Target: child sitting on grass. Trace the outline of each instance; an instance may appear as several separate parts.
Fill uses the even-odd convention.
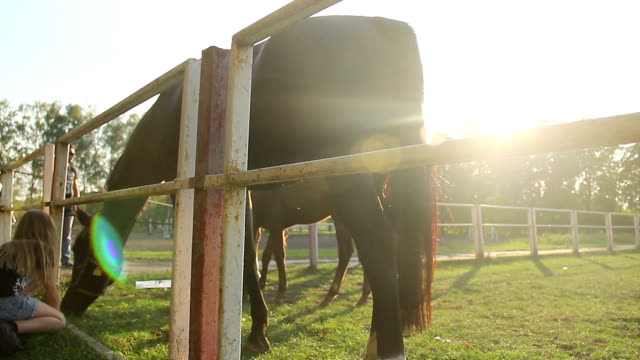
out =
[[[60,305],[60,297],[57,291],[54,269],[55,264],[54,251],[56,234],[54,223],[48,214],[39,210],[31,210],[26,212],[20,220],[16,228],[13,240],[0,246],[0,355],[10,355],[24,348],[17,334],[23,334],[52,331],[64,328],[66,324],[65,316],[59,311]],[[45,303],[38,300],[31,296],[42,293],[45,295]]]

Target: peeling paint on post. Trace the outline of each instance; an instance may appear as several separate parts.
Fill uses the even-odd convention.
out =
[[[224,192],[224,202],[222,232],[222,295],[220,311],[219,337],[220,341],[220,359],[240,359],[241,347],[241,332],[244,244],[244,231],[245,209],[247,192],[246,187],[239,187],[226,185]],[[227,106],[227,121],[225,135],[225,176],[231,172],[246,171],[247,167],[251,78],[253,51],[253,45],[241,45],[233,42],[230,57],[229,91]]]
[[[189,360],[219,359],[218,331],[221,282],[220,278],[223,202],[222,187],[206,187],[202,183],[197,185],[194,191],[192,259],[191,266],[191,297],[189,339]],[[195,174],[196,178],[211,174],[223,173],[224,167],[224,142],[228,76],[229,50],[211,47],[202,51],[199,108]]]
[[[173,251],[173,263],[170,317],[169,350],[169,359],[187,360],[189,352],[190,304],[191,268],[194,195],[194,189],[181,189],[176,192],[175,219],[175,231]],[[180,128],[177,173],[177,178],[188,178],[194,176],[196,163],[195,159],[198,121],[198,110],[200,79],[200,61],[192,59],[187,61],[184,76]]]
[[[52,200],[63,200],[65,197],[66,176],[68,163],[68,158],[69,144],[58,142],[55,146],[55,163],[53,177]],[[50,213],[58,230],[56,241],[54,248],[54,254],[55,270],[54,275],[57,282],[59,278],[60,261],[62,238],[64,205],[55,205],[50,208]]]

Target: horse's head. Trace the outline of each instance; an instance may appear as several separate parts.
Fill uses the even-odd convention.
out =
[[[62,300],[61,309],[64,313],[80,315],[84,313],[87,309],[99,296],[103,294],[107,285],[111,283],[111,279],[101,271],[96,260],[91,247],[90,230],[91,221],[93,217],[78,207],[76,212],[76,216],[82,226],[82,229],[75,239],[72,249],[74,256],[74,262],[71,279],[67,290]]]

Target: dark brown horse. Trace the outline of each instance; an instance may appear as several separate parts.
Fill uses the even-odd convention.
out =
[[[269,262],[273,256],[277,266],[278,274],[278,301],[282,300],[287,289],[287,279],[285,262],[287,233],[286,229],[296,224],[310,224],[325,220],[328,216],[333,216],[338,248],[338,266],[328,293],[321,303],[321,306],[326,306],[338,295],[354,250],[351,235],[346,225],[335,215],[336,211],[331,202],[324,198],[302,193],[298,190],[309,188],[308,182],[302,186],[294,184],[270,190],[251,192],[251,199],[253,206],[253,215],[254,233],[256,237],[256,252],[257,254],[261,235],[260,227],[266,229],[269,233],[263,253],[262,260],[262,269],[260,273],[260,285],[263,290],[266,285]],[[363,284],[361,297],[356,306],[364,305],[371,291],[365,277]],[[316,186],[323,186],[319,182]]]
[[[249,146],[249,169],[344,155],[377,149],[421,143],[422,72],[415,35],[407,24],[382,18],[336,16],[310,18],[291,26],[255,47],[254,55]],[[373,301],[371,335],[364,359],[404,359],[403,330],[407,328],[423,329],[430,318],[430,298],[435,248],[431,227],[433,214],[430,173],[423,168],[395,170],[388,181],[391,195],[384,203],[379,198],[381,185],[387,175],[366,173],[326,178],[318,185],[317,181],[297,182],[305,195],[325,197],[353,237],[365,273],[371,286]],[[114,190],[174,179],[176,174],[178,136],[182,89],[175,87],[164,92],[139,123],[107,182],[108,190]],[[62,308],[66,313],[83,313],[109,283],[109,279],[98,271],[93,260],[75,262],[73,279],[63,299]],[[270,348],[265,336],[267,310],[259,288],[251,228],[247,228],[245,239],[244,279],[251,302],[252,327],[247,343],[260,351]],[[126,240],[145,198],[105,202],[102,214]],[[76,245],[89,242],[85,232],[84,238],[76,238]]]

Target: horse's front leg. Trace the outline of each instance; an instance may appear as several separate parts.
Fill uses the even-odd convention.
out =
[[[248,231],[245,235],[245,247],[244,258],[243,281],[249,296],[252,324],[250,333],[247,340],[247,344],[244,347],[244,351],[258,352],[262,353],[270,350],[271,346],[265,334],[268,323],[268,311],[264,297],[259,285],[255,248],[253,245],[253,235]]]
[[[365,273],[363,276],[363,279],[361,296],[356,305],[356,307],[360,307],[365,305],[367,302],[368,298],[371,293],[371,288],[370,290],[369,282]]]

